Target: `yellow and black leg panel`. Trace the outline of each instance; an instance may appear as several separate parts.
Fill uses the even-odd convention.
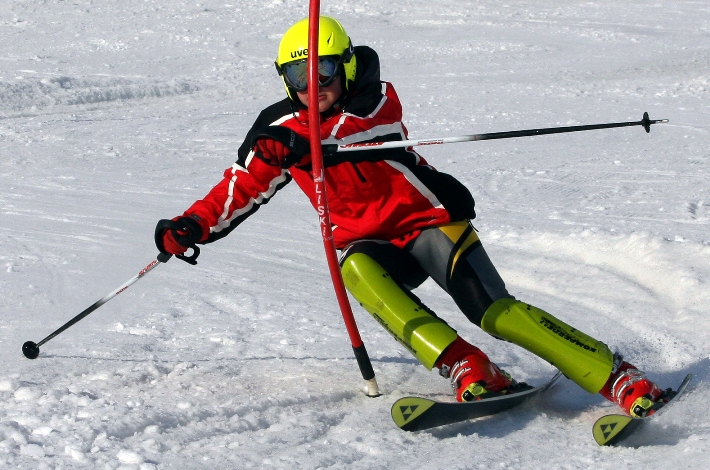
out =
[[[613,354],[605,344],[562,322],[546,312],[533,306],[511,299],[500,299],[489,306],[482,319],[481,328],[489,334],[511,342],[524,348],[551,363],[573,381],[590,393],[596,393],[600,391],[610,376],[613,366]]]
[[[355,253],[348,256],[343,262],[342,271],[345,286],[354,297],[387,331],[413,354],[427,369],[432,369],[444,350],[456,340],[458,334],[442,320],[432,315],[426,308],[405,292],[379,264],[365,253]]]

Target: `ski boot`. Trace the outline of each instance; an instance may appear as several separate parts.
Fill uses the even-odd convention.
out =
[[[450,378],[452,390],[459,402],[479,400],[509,393],[527,388],[527,384],[515,382],[511,376],[500,369],[479,349],[471,345],[461,338],[457,338],[445,352],[436,364],[440,371],[440,375],[446,378]]]
[[[675,395],[671,389],[663,391],[655,384],[646,378],[645,374],[630,363],[623,361],[623,357],[617,353],[614,357],[614,367],[610,376],[603,388],[599,393],[608,400],[618,404],[626,412],[632,417],[641,418],[653,414]]]

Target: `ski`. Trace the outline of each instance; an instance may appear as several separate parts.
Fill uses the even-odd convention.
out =
[[[627,415],[613,414],[603,416],[594,423],[593,430],[593,436],[596,442],[601,446],[615,446],[622,442],[630,436],[637,430],[650,420],[657,417],[667,410],[668,406],[683,394],[692,378],[692,374],[688,374],[684,379],[671,399],[653,414],[643,418],[633,418]]]
[[[539,387],[532,387],[507,395],[503,395],[491,398],[468,402],[441,402],[419,397],[405,397],[398,400],[392,405],[391,414],[396,425],[404,431],[418,431],[491,415],[513,408],[549,389],[562,374],[558,371],[549,381]]]

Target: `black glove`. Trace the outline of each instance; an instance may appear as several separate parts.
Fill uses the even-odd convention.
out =
[[[155,235],[155,243],[160,252],[165,255],[176,255],[176,257],[191,264],[196,264],[196,259],[199,254],[199,249],[195,244],[203,240],[205,229],[204,231],[202,220],[197,215],[176,217],[171,220],[164,219],[159,221],[156,226]],[[192,248],[194,252],[193,255],[188,257],[184,255],[188,248]]]

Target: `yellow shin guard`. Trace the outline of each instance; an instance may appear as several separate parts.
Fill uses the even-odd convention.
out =
[[[481,328],[488,333],[518,345],[546,360],[563,372],[566,376],[590,393],[596,393],[600,391],[608,379],[613,367],[613,355],[605,344],[573,328],[540,309],[512,299],[500,299],[491,305],[482,318]]]
[[[403,291],[400,287],[380,265],[366,254],[356,253],[347,257],[341,268],[345,285],[349,291],[366,310],[395,338],[404,346],[427,368],[431,369],[443,352],[457,337],[457,333],[443,321],[433,316]]]

